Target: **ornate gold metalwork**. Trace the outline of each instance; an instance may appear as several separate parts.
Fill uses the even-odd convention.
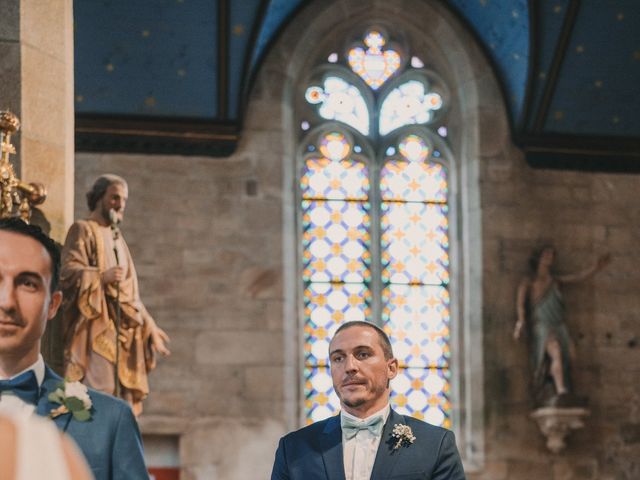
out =
[[[40,183],[26,183],[17,178],[12,165],[9,160],[9,155],[16,153],[16,149],[11,143],[11,136],[19,130],[20,126],[19,118],[9,111],[1,111],[0,117],[0,218],[19,216],[26,222],[30,220],[32,206],[41,204],[45,201],[47,193],[44,185]]]

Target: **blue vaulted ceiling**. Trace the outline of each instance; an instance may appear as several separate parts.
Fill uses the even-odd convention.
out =
[[[88,150],[162,151],[224,155],[232,151],[241,132],[244,106],[251,82],[275,39],[309,0],[78,0],[74,1],[77,134],[77,148]],[[533,166],[610,169],[613,164],[628,167],[631,160],[640,168],[640,127],[638,89],[640,82],[640,0],[446,0],[449,7],[473,33],[493,67],[501,86],[510,119],[514,141],[521,145]],[[573,151],[578,156],[571,161],[566,151]]]

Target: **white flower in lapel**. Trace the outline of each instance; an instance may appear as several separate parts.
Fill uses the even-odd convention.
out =
[[[413,443],[416,439],[411,429],[408,425],[402,424],[395,424],[392,433],[392,437],[396,439],[397,441],[394,446],[394,450],[399,449],[403,445],[408,446]]]
[[[49,401],[60,404],[60,407],[54,409],[50,412],[49,417],[53,418],[66,413],[71,413],[76,420],[81,421],[88,421],[91,417],[92,402],[86,386],[79,382],[65,382],[59,385],[57,389],[48,396]]]

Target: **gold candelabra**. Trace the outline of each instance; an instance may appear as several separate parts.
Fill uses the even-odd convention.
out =
[[[24,222],[29,222],[32,207],[41,204],[45,201],[47,193],[44,185],[40,183],[26,183],[17,178],[12,165],[9,160],[9,155],[16,153],[16,149],[11,143],[11,136],[19,130],[20,122],[16,115],[8,111],[0,111],[0,118],[0,218],[19,216]]]

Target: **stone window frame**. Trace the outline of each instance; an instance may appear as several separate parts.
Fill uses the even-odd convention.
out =
[[[473,36],[460,20],[443,3],[432,0],[404,0],[401,7],[373,0],[312,2],[300,10],[278,38],[262,67],[280,84],[263,85],[267,92],[281,95],[280,127],[282,135],[283,207],[284,357],[284,418],[289,429],[302,427],[302,368],[303,364],[299,277],[297,206],[299,125],[295,112],[295,96],[316,64],[321,63],[317,55],[329,39],[340,36],[340,32],[356,25],[389,24],[389,20],[411,40],[415,52],[428,51],[433,54],[433,61],[422,60],[442,77],[451,90],[452,110],[449,117],[449,141],[456,181],[450,184],[452,205],[451,226],[455,224],[458,254],[452,269],[458,272],[457,292],[450,292],[459,300],[450,308],[457,319],[452,325],[452,363],[460,366],[452,385],[457,402],[454,406],[454,429],[466,469],[470,472],[482,470],[485,456],[483,328],[483,272],[482,211],[480,199],[480,183],[481,161],[483,157],[494,158],[509,141],[508,119],[502,94],[490,65]],[[343,21],[336,21],[336,11],[343,15]]]

